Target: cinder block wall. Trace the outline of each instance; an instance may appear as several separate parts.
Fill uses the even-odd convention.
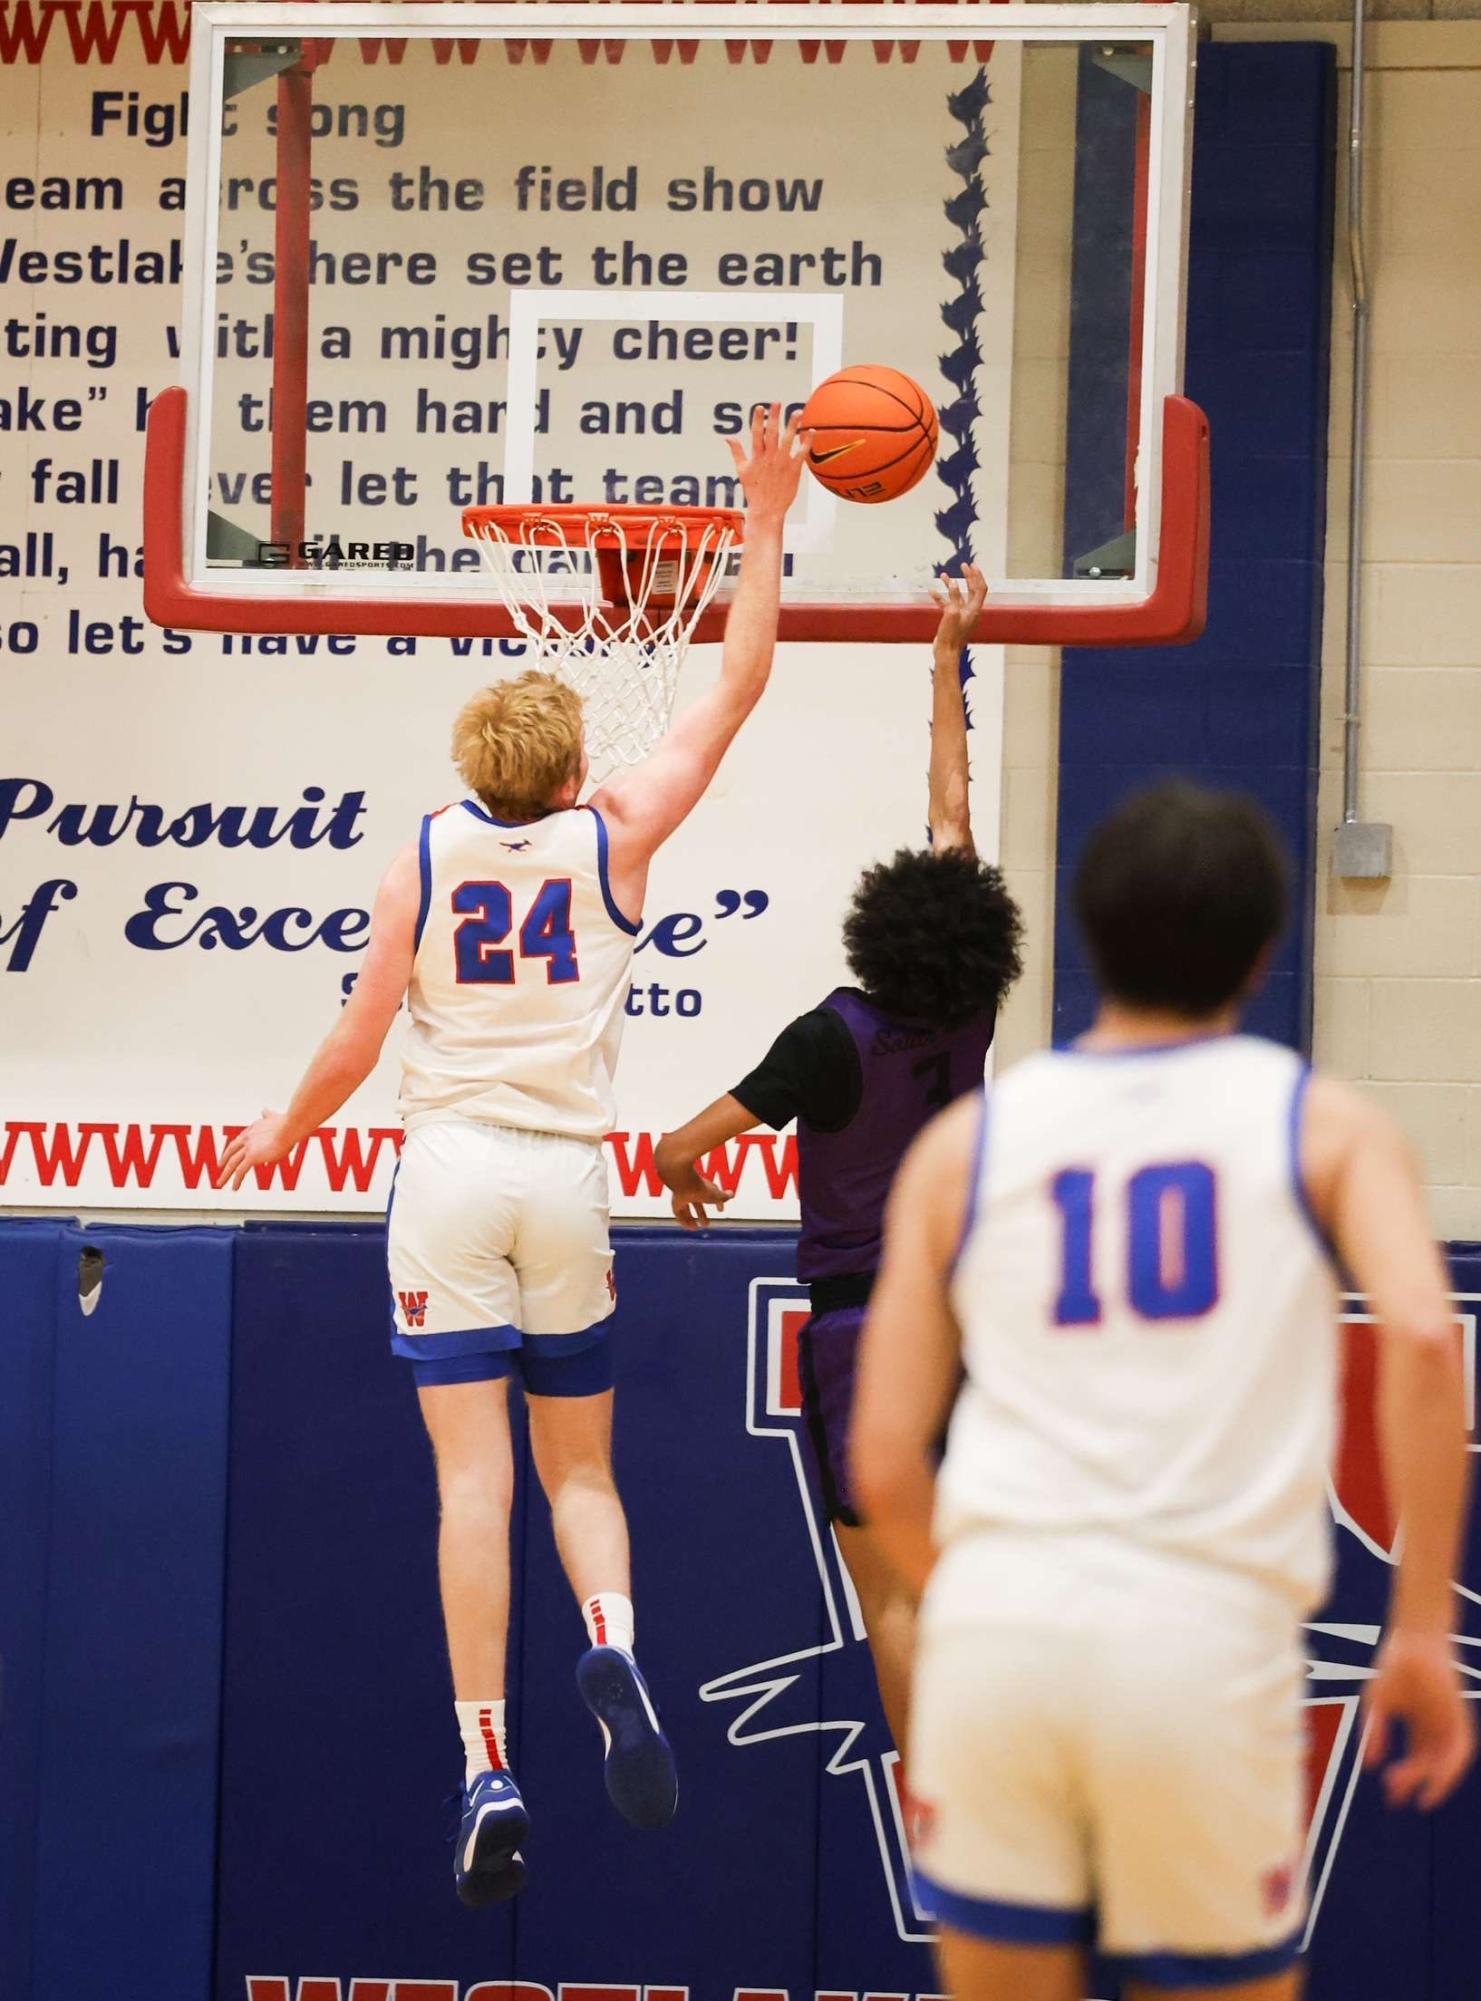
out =
[[[1395,872],[1388,884],[1340,884],[1323,874],[1318,889],[1315,1059],[1364,1085],[1404,1123],[1425,1158],[1437,1231],[1451,1241],[1481,1238],[1481,412],[1481,22],[1391,22],[1370,35],[1367,233],[1372,272],[1368,517],[1362,552],[1364,646],[1363,813],[1394,824]],[[1351,343],[1345,260],[1339,252],[1334,318],[1329,553],[1323,703],[1321,814],[1324,833],[1340,818]]]
[[[1395,874],[1387,885],[1335,884],[1328,875],[1330,831],[1340,816],[1351,332],[1341,175],[1334,278],[1332,415],[1316,943],[1315,1060],[1363,1084],[1402,1119],[1425,1158],[1437,1231],[1451,1240],[1481,1239],[1481,22],[1393,20],[1370,31],[1368,225],[1373,304],[1368,527],[1364,546],[1364,811],[1395,824]],[[1027,971],[999,1030],[1001,1063],[1049,1043],[1058,721],[1058,664],[1055,655],[1022,648],[1008,657],[1003,856],[1030,925]],[[1031,408],[1034,376],[1067,326],[1068,244],[1038,244],[1022,279],[1041,290],[1036,311],[1020,315],[1013,457],[1063,466],[1063,438]],[[1339,131],[1345,135],[1350,49],[1345,25],[1310,20],[1217,25],[1218,39],[1333,39],[1344,81]],[[1042,103],[1024,101],[1023,145],[1043,144],[1054,119],[1070,116],[1068,88],[1045,75]]]
[[[1025,64],[1021,122],[1017,297],[1010,449],[1010,531],[1014,560],[1048,575],[1057,569],[1061,556],[1066,448],[1063,390],[1069,345],[1073,205],[1063,181],[1073,171],[1077,64],[1074,50],[1051,56],[1040,50]],[[1026,919],[1025,971],[1001,1018],[997,1036],[997,1064],[1004,1066],[1050,1041],[1052,1014],[1055,830],[1058,790],[1059,650],[1024,646],[1008,649],[1005,674],[1002,863]]]

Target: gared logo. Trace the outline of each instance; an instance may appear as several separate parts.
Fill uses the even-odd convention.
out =
[[[606,1276],[606,1284],[610,1299],[615,1307],[617,1299],[617,1288],[614,1269],[609,1267]]]
[[[420,1291],[398,1291],[397,1296],[407,1328],[424,1328],[428,1296],[426,1289]]]

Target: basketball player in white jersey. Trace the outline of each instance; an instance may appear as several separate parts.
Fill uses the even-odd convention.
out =
[[[511,1373],[523,1378],[535,1466],[550,1502],[559,1554],[584,1615],[590,1644],[576,1671],[582,1696],[602,1727],[608,1795],[634,1826],[663,1827],[677,1807],[676,1766],[635,1661],[627,1523],[611,1474],[612,1362],[605,1324],[615,1305],[603,1140],[614,1118],[612,1081],[650,860],[696,805],[768,681],[777,631],[783,526],[803,465],[798,435],[775,408],[756,412],[748,456],[731,442],[747,505],[743,554],[717,684],[691,705],[641,766],[603,784],[586,807],[576,805],[587,775],[579,697],[552,676],[534,671],[475,696],[455,723],[454,756],[471,796],[430,815],[384,876],[356,989],[284,1113],[267,1113],[227,1148],[220,1184],[282,1157],[332,1115],[372,1071],[403,998],[410,1010],[401,1100],[407,1130],[387,1219],[395,1352],[411,1360],[439,1474],[441,1596],[466,1768],[455,1885],[471,1906],[504,1900],[523,1886],[526,1810],[507,1768],[504,1710],[513,1466],[506,1399]]]
[[[908,1581],[925,1588],[909,1749],[921,1897],[938,1917],[945,1984],[960,2001],[1083,2001],[1091,1946],[1107,1958],[1129,1997],[1294,2001],[1302,1930],[1301,1625],[1326,1595],[1330,1558],[1326,1487],[1338,1395],[1336,1256],[1368,1297],[1381,1330],[1381,1437],[1392,1498],[1405,1530],[1386,1637],[1368,1691],[1368,1763],[1389,1757],[1396,1721],[1406,1738],[1386,1776],[1390,1801],[1433,1807],[1458,1783],[1474,1752],[1449,1632],[1467,1482],[1465,1397],[1453,1314],[1412,1151],[1390,1119],[1348,1086],[1311,1076],[1290,1050],[1237,1033],[1238,1012],[1283,927],[1284,863],[1264,817],[1246,801],[1178,784],[1132,799],[1093,835],[1076,881],[1077,908],[1102,996],[1095,1028],[1069,1051],[1038,1054],[928,1127],[900,1171],[865,1343],[853,1432],[854,1474],[877,1534]],[[943,1464],[933,1450],[954,1403]]]

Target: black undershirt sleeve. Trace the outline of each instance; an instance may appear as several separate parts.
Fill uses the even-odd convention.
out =
[[[818,1008],[798,1017],[778,1036],[763,1060],[731,1093],[756,1119],[778,1130],[797,1117],[820,1130],[835,1131],[847,1124],[857,1111],[861,1092],[858,1058],[853,1039],[841,1017],[830,1008]]]

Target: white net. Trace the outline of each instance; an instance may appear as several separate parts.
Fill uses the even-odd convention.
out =
[[[583,697],[588,754],[594,778],[641,761],[668,727],[680,671],[694,627],[720,588],[740,525],[737,516],[682,522],[677,516],[582,510],[573,511],[469,510],[464,530],[476,536],[501,599],[541,661]]]

